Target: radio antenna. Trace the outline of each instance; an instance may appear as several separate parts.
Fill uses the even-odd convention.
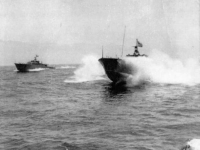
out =
[[[124,42],[125,38],[126,26],[125,26],[123,39],[122,50],[121,58],[123,55]]]
[[[102,47],[102,59],[103,57],[103,45]]]

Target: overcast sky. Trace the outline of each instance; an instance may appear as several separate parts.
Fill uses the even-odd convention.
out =
[[[199,57],[199,1],[197,0],[0,0],[0,65],[13,65],[14,62],[26,62],[33,58],[35,54],[38,54],[43,62],[51,64],[67,64],[80,63],[81,58],[86,55],[93,54],[101,57],[101,47],[104,46],[104,53],[108,56],[120,56],[125,25],[126,31],[124,54],[132,53],[136,38],[143,43],[144,47],[140,51],[148,54],[153,49],[163,51],[172,56],[182,58],[195,57]]]

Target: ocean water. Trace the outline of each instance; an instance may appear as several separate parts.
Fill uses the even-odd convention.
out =
[[[0,67],[0,149],[5,150],[102,150],[179,150],[189,139],[200,138],[200,84],[190,84],[154,82],[149,82],[145,84],[140,84],[132,86],[115,86],[108,80],[102,70],[97,69],[98,65],[91,68],[91,64],[83,61],[85,65],[67,65],[57,66],[56,69],[38,70],[32,71],[28,73],[18,73],[14,66],[8,67]]]

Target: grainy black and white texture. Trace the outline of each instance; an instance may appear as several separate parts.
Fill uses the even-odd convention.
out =
[[[190,139],[198,139],[200,135],[200,84],[199,45],[200,37],[199,22],[200,18],[199,14],[200,4],[198,0],[0,0],[0,149],[5,150],[99,150],[178,150]],[[126,60],[129,64],[137,65],[139,72],[136,76],[130,75],[131,82],[126,87],[113,86],[104,73],[97,60],[102,56],[101,49],[103,44],[104,56],[113,57],[121,57],[122,44],[125,25],[126,29],[124,44],[124,54],[133,54],[133,47],[137,38],[143,45],[139,52],[150,56],[141,61]],[[37,54],[42,62],[57,66],[54,70],[45,70],[37,69],[27,73],[17,73],[13,63],[25,63],[33,58]],[[151,81],[142,85],[135,82],[147,78]],[[61,66],[58,64],[68,64]]]
[[[27,73],[20,73],[14,72],[15,67],[1,67],[0,98],[0,148],[6,150],[16,149],[25,150],[29,149],[56,150],[62,150],[65,146],[70,150],[106,150],[117,150],[121,149],[126,150],[139,150],[143,149],[148,150],[156,150],[167,149],[176,150],[181,148],[185,144],[187,140],[200,136],[200,124],[199,119],[200,117],[199,84],[190,86],[182,84],[168,84],[150,83],[143,85],[131,87],[117,87],[112,85],[109,80],[106,79],[104,74],[102,80],[91,80],[87,82],[82,82],[71,79],[77,66],[71,66],[63,67],[57,66],[56,70],[46,70]]]

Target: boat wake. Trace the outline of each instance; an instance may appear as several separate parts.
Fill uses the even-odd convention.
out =
[[[98,58],[94,56],[90,55],[89,56],[85,56],[82,60],[82,64],[79,68],[75,70],[74,74],[75,75],[65,80],[64,82],[69,83],[76,83],[92,81],[99,80],[104,80],[106,79],[102,76],[105,74],[103,69],[99,63],[98,60]]]
[[[60,67],[55,68],[57,69],[72,69],[77,67],[74,66],[62,66]]]
[[[131,74],[129,75],[127,83],[134,86],[135,85],[140,84],[144,82],[149,81],[156,83],[173,84],[183,84],[192,85],[199,84],[200,82],[200,75],[199,77],[200,71],[200,66],[198,61],[194,59],[190,59],[184,62],[181,61],[177,59],[176,60],[169,57],[167,54],[154,50],[150,56],[151,57],[139,57],[132,59],[134,58],[124,58],[125,62],[130,66],[132,67],[132,70],[136,70]]]
[[[37,72],[45,70],[45,68],[37,68],[35,69],[30,69],[27,71],[32,72]]]

